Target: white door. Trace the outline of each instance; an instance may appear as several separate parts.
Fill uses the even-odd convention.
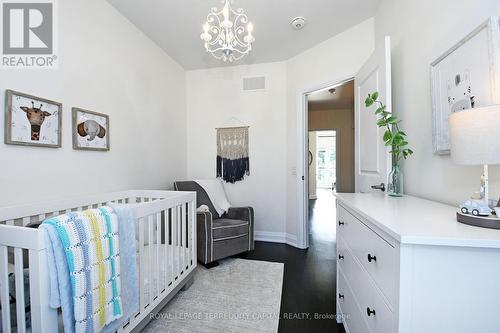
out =
[[[391,167],[391,159],[388,147],[385,147],[382,139],[384,130],[379,128],[376,124],[377,120],[375,113],[376,108],[374,105],[368,108],[365,105],[365,100],[368,94],[378,91],[380,100],[387,105],[387,111],[391,112],[391,56],[390,37],[386,36],[384,41],[384,45],[378,45],[375,51],[369,59],[363,66],[355,78],[355,176],[356,192],[379,192],[387,186],[388,173]]]

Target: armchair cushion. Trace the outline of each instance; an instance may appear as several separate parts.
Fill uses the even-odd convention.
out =
[[[212,227],[213,240],[219,240],[239,237],[243,236],[248,235],[249,231],[249,226],[248,228],[249,222],[247,221],[221,218],[219,219],[213,220]]]

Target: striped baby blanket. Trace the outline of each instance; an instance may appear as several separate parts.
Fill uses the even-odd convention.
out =
[[[118,231],[118,218],[111,207],[102,207],[97,209],[92,209],[81,212],[73,212],[46,220],[42,223],[55,229],[65,251],[72,291],[75,332],[100,332],[104,326],[122,316],[120,269],[120,257]]]

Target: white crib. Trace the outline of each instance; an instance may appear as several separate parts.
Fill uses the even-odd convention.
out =
[[[58,320],[58,311],[49,307],[49,281],[43,232],[28,226],[34,223],[39,223],[47,218],[69,212],[95,208],[112,203],[131,204],[136,222],[136,234],[138,254],[138,272],[140,292],[140,309],[118,332],[140,331],[151,318],[150,314],[161,309],[179,290],[192,282],[192,276],[197,265],[196,250],[196,194],[191,192],[156,191],[134,190],[58,200],[30,205],[0,208],[0,298],[2,325],[2,332],[57,332],[61,330]],[[26,315],[25,290],[29,290],[29,325],[27,325]],[[11,283],[14,278],[15,292],[15,309],[11,302],[12,287],[9,287],[9,275]],[[29,270],[29,289],[25,288],[24,273]]]

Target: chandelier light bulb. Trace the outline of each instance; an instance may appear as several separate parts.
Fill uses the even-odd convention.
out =
[[[211,54],[217,59],[231,62],[236,61],[242,58],[252,50],[252,44],[255,40],[252,34],[254,27],[242,9],[234,10],[231,6],[230,0],[225,0],[224,5],[222,9],[212,8],[203,27],[203,33],[199,36],[204,42],[204,46],[207,52]]]

